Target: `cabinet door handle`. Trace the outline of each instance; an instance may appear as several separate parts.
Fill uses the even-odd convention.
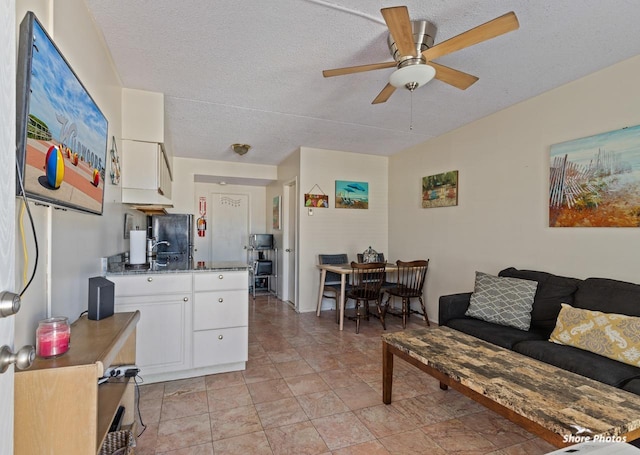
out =
[[[223,279],[224,277],[225,276],[221,274],[217,277],[220,279]]]
[[[184,297],[183,300],[184,302],[188,302],[189,300],[189,298],[188,297]]]
[[[220,303],[224,302],[223,301],[223,298],[219,298],[218,301]]]
[[[148,282],[152,282],[153,281],[153,277],[148,277],[147,280]]]
[[[219,335],[218,338],[220,340],[224,339],[223,338],[223,335]]]

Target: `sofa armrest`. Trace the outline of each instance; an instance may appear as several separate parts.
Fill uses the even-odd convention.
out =
[[[469,305],[470,299],[472,292],[468,292],[466,293],[461,293],[441,296],[439,299],[439,315],[438,324],[441,326],[447,325],[447,322],[452,319],[464,317],[466,311]]]

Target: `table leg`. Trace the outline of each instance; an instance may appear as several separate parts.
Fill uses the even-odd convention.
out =
[[[345,301],[346,276],[346,274],[341,274],[341,289],[339,307],[340,305],[340,321],[339,328],[342,332],[343,328],[344,321]]]
[[[388,348],[388,344],[384,341],[382,343],[382,351],[383,373],[383,403],[387,404],[391,403],[392,390],[393,370],[393,355]]]
[[[320,315],[323,297],[323,293],[326,279],[326,270],[322,269],[321,271],[320,284],[318,298],[317,309],[316,314],[319,318]]]

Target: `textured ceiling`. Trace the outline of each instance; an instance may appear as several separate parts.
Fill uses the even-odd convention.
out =
[[[393,68],[323,79],[322,69],[392,61],[386,42],[387,32],[379,8],[399,5],[367,0],[277,0],[272,2],[227,0],[85,0],[106,40],[124,87],[165,93],[166,126],[174,156],[275,165],[301,146],[383,155],[389,155],[640,53],[640,3],[636,0],[439,0],[406,2],[411,19],[426,19],[437,25],[436,44],[512,10],[521,22],[518,30],[443,57],[434,61],[480,77],[478,82],[464,92],[435,80],[412,93],[398,89],[385,104],[371,105],[373,99],[386,84]],[[251,143],[250,152],[241,157],[231,152],[230,143]]]

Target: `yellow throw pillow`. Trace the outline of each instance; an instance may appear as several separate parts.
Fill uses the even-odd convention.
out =
[[[557,319],[555,328],[550,336],[550,341],[559,344],[567,345],[582,349],[628,364],[640,367],[640,318],[617,314],[575,308],[563,303]]]

